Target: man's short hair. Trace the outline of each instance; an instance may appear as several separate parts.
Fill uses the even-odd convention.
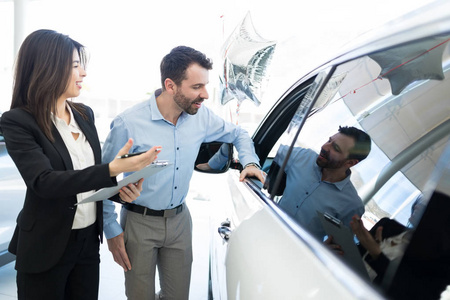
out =
[[[339,133],[343,134],[350,137],[354,138],[355,142],[355,146],[351,149],[348,158],[351,159],[356,159],[360,161],[364,160],[370,152],[371,148],[371,139],[369,135],[365,132],[357,128],[353,127],[344,126],[344,127],[339,126]]]
[[[165,56],[162,60],[160,66],[162,88],[164,89],[164,83],[167,78],[170,78],[178,87],[181,83],[186,77],[186,71],[188,67],[195,63],[208,70],[212,70],[212,60],[206,57],[206,55],[190,47],[184,46],[179,46],[172,49],[170,53]]]

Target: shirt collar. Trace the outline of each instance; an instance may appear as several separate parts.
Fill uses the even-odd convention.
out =
[[[347,176],[341,181],[333,183],[339,190],[342,190],[345,186],[346,185],[350,182],[350,178],[351,172],[349,168],[346,173]]]
[[[59,118],[52,113],[52,115],[55,125],[58,124],[58,126],[61,126],[69,128],[71,132],[76,133],[81,133],[81,131],[79,127],[74,118],[74,116],[71,107],[66,102],[66,107],[70,115],[70,120],[69,124],[66,124],[65,121]]]
[[[151,119],[154,120],[165,120],[158,107],[156,102],[156,98],[162,93],[162,89],[157,89],[153,94],[150,99]],[[184,121],[189,115],[185,112],[183,111],[179,117],[177,122],[177,126],[184,122]]]
[[[162,91],[161,89],[157,89],[153,94],[150,99],[151,118],[153,120],[164,120],[164,118],[160,112],[156,102],[156,98],[160,95]]]

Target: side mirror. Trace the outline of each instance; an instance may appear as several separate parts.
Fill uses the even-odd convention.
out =
[[[216,142],[212,142],[210,143],[202,143],[197,158],[195,162],[195,166],[194,170],[205,173],[214,173],[216,174],[221,173],[225,173],[230,167],[232,163],[233,151],[233,144],[228,143]],[[216,153],[220,155],[219,159],[222,163],[221,169],[212,169],[206,170],[198,167],[198,165],[204,164],[208,162]]]

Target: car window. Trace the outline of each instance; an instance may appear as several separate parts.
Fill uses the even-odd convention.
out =
[[[287,129],[275,145],[269,155],[274,158],[265,187],[272,198],[286,213],[296,220],[296,211],[310,205],[310,209],[323,207],[308,204],[308,193],[315,193],[321,174],[316,160],[322,148],[328,141],[336,153],[342,150],[339,143],[334,142],[334,137],[340,126],[355,127],[369,134],[371,141],[371,150],[367,158],[351,167],[350,181],[363,205],[364,213],[362,217],[365,227],[369,229],[382,218],[394,219],[404,226],[411,226],[410,219],[413,209],[420,203],[432,175],[445,148],[449,146],[450,116],[449,96],[450,92],[450,59],[449,36],[438,36],[417,41],[361,57],[336,66],[327,76],[324,84],[320,84],[320,76],[316,79],[317,85],[310,88],[320,90],[312,107],[308,101],[302,103]],[[300,225],[307,227],[321,226],[311,218],[303,216]],[[334,207],[340,202],[330,194],[328,208],[332,214],[338,214]],[[318,172],[316,181],[301,189],[303,182],[307,182],[311,172]],[[288,196],[296,200],[296,205],[283,206]],[[302,125],[302,115],[307,108],[308,116]],[[314,235],[314,229],[306,228]],[[304,163],[308,158],[312,163]],[[293,181],[289,176],[297,176]],[[343,188],[336,184],[336,189]]]
[[[322,145],[337,131],[339,126],[345,125],[358,127],[369,134],[372,140],[372,148],[368,158],[352,168],[352,181],[361,197],[368,204],[378,206],[380,210],[374,214],[379,216],[397,216],[403,223],[407,223],[407,215],[398,210],[403,207],[404,212],[409,211],[413,201],[423,188],[436,163],[448,139],[448,118],[449,114],[448,97],[450,86],[448,82],[450,63],[448,36],[421,41],[356,59],[338,66],[325,87],[311,111],[299,135],[295,138],[298,121],[298,112],[294,117],[289,127],[271,152],[273,156],[279,149],[279,145],[309,148],[318,153]],[[411,83],[394,83],[395,89],[391,92],[391,82],[413,72],[418,73],[417,78],[433,77],[431,80],[418,80],[414,78],[409,79]],[[391,168],[382,183],[377,186],[373,184],[387,167]],[[383,69],[378,61],[390,56],[395,56],[394,62],[388,61]],[[392,77],[379,75],[397,69],[405,68]],[[434,71],[429,69],[429,63],[439,62]],[[410,48],[416,49],[414,53],[408,53]],[[393,162],[399,165],[391,167]],[[404,57],[397,57],[404,52]]]

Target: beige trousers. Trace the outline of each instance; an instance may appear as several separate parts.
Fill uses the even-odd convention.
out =
[[[125,245],[132,267],[130,271],[125,272],[125,283],[126,295],[129,300],[155,300],[155,278],[156,266],[158,266],[161,290],[159,294],[161,299],[180,300],[188,300],[193,256],[192,251],[192,219],[186,204],[183,204],[183,211],[173,217],[168,218],[156,216],[145,216],[122,208],[121,215],[121,223],[124,233]]]

